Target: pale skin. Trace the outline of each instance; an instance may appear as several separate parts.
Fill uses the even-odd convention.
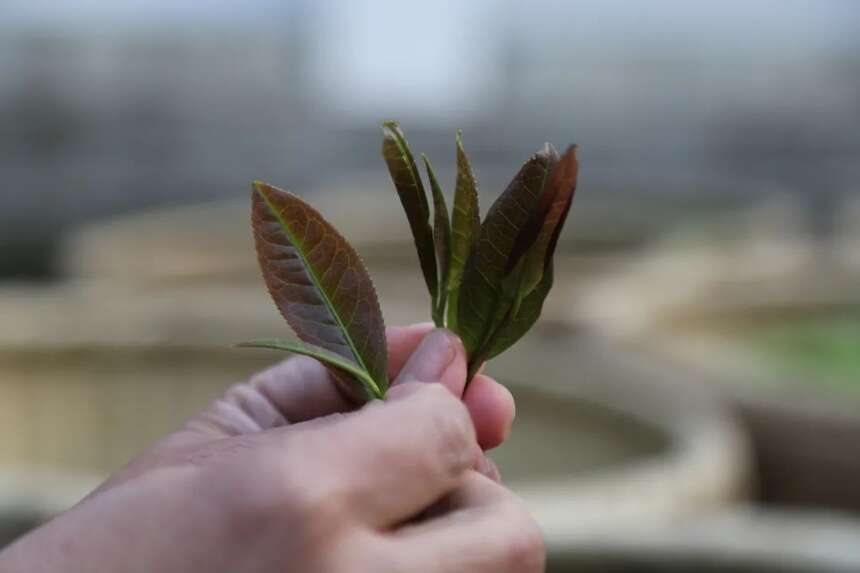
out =
[[[155,444],[72,509],[32,532],[0,554],[2,573],[105,573],[112,572],[210,573],[459,572],[527,573],[544,571],[544,548],[539,531],[519,500],[499,483],[497,470],[482,451],[503,443],[514,417],[513,399],[504,387],[480,373],[463,393],[467,365],[462,345],[453,334],[422,324],[388,329],[390,376],[395,382],[387,398],[356,409],[338,389],[321,364],[307,358],[290,359],[235,386],[177,432]]]

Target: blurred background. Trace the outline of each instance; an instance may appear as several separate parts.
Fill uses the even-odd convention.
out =
[[[248,223],[250,180],[262,179],[304,195],[338,226],[368,260],[388,324],[429,319],[429,308],[406,224],[380,157],[381,119],[400,119],[414,151],[430,155],[450,196],[453,187],[454,132],[462,128],[486,209],[521,163],[545,142],[581,144],[581,182],[559,255],[557,284],[536,330],[491,367],[517,395],[519,416],[511,441],[496,453],[504,474],[533,510],[548,537],[551,570],[712,571],[860,571],[860,202],[860,4],[849,0],[727,0],[720,3],[514,0],[427,3],[359,0],[142,1],[56,0],[50,3],[6,0],[0,8],[0,536],[7,540],[69,505],[149,442],[172,429],[226,387],[280,356],[230,347],[236,341],[287,332],[259,279]]]

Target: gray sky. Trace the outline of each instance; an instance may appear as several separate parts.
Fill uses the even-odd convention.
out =
[[[485,0],[420,2],[416,0],[234,0],[33,0],[5,0],[0,7],[5,26],[99,27],[140,30],[153,27],[201,25],[278,27],[281,19],[289,17],[297,7],[310,6],[326,15],[333,26],[340,27],[345,23],[359,31],[343,41],[383,42],[388,34],[405,34],[413,47],[421,51],[420,44],[433,45],[473,28],[493,27],[506,20],[530,29],[536,37],[547,31],[565,30],[571,42],[606,45],[647,44],[650,49],[673,49],[681,45],[713,50],[727,47],[725,37],[732,36],[734,45],[747,49],[794,49],[854,50],[859,46],[860,6],[853,0],[723,0],[719,1],[653,0],[644,3],[625,0],[529,0]],[[478,21],[486,15],[486,23]]]
[[[860,56],[860,2],[849,0],[724,0],[718,1],[657,0],[634,2],[627,0],[594,0],[573,2],[562,0],[435,0],[431,2],[400,0],[160,0],[6,0],[0,7],[0,19],[8,30],[51,28],[89,35],[144,35],[166,30],[176,33],[203,33],[216,28],[240,34],[244,29],[276,38],[297,30],[308,31],[311,78],[332,114],[379,117],[392,109],[443,118],[457,123],[461,117],[475,114],[488,91],[501,89],[499,48],[508,46],[530,65],[539,66],[547,58],[563,61],[572,71],[600,61],[675,60],[701,62],[710,66],[796,62],[806,64]]]

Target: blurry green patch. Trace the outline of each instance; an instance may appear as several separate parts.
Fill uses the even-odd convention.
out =
[[[841,314],[823,313],[781,321],[770,321],[757,325],[749,325],[742,336],[749,349],[763,356],[779,375],[803,379],[822,387],[838,391],[848,391],[860,394],[860,307]]]

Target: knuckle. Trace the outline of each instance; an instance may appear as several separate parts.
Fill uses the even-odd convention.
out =
[[[430,414],[430,423],[435,436],[435,449],[430,452],[443,471],[447,473],[458,474],[470,468],[474,461],[476,453],[476,447],[473,430],[468,415],[459,415],[449,411],[435,411]]]
[[[250,384],[246,383],[238,383],[229,387],[225,393],[224,399],[230,402],[236,403],[240,407],[247,412],[249,404],[260,397],[259,390]]]
[[[519,503],[511,509],[510,524],[515,525],[512,529],[506,544],[505,555],[506,564],[510,570],[525,573],[538,573],[544,571],[546,559],[546,550],[544,540],[540,529],[531,517]]]
[[[224,499],[229,501],[234,512],[249,519],[264,519],[268,517],[286,514],[306,518],[315,512],[326,509],[323,483],[319,480],[309,479],[307,473],[301,464],[287,463],[279,453],[279,449],[253,437],[243,437],[223,442],[218,452],[220,461],[210,472],[208,478],[212,484],[220,484]]]
[[[290,361],[292,358],[283,360],[251,375],[247,383],[255,387],[258,387],[270,384],[275,380],[282,376],[285,371],[289,371],[292,367]]]
[[[310,546],[326,546],[336,538],[346,522],[342,500],[334,491],[331,478],[326,476],[314,476],[297,466],[279,463],[259,481],[257,491],[249,493],[245,502],[244,515],[246,523],[254,523],[256,528],[265,523],[275,523],[280,528],[285,527],[294,532],[303,544]]]
[[[408,398],[414,403],[418,402],[423,404],[434,403],[438,400],[444,400],[446,394],[450,395],[441,384],[431,383],[417,381],[401,382],[392,388],[390,395],[394,395],[404,398]]]
[[[433,426],[438,433],[443,446],[447,449],[468,449],[471,445],[470,423],[462,416],[453,415],[449,412],[439,412],[431,415]]]
[[[294,466],[284,468],[279,472],[276,499],[273,508],[277,511],[292,516],[305,523],[321,523],[336,522],[342,510],[339,498],[333,494],[333,488],[330,483],[330,478],[326,476],[312,476]]]
[[[436,383],[415,383],[419,385],[419,387],[417,391],[424,399],[432,401],[438,401],[444,404],[453,401],[457,401],[454,397],[443,385]]]
[[[327,488],[316,486],[308,486],[286,506],[294,509],[294,515],[300,519],[308,531],[318,531],[323,538],[332,536],[340,523],[344,522],[343,515],[343,504],[340,498],[331,494]]]
[[[420,393],[424,401],[424,405],[429,412],[436,415],[436,420],[447,420],[439,423],[447,425],[452,432],[458,432],[464,438],[474,438],[474,431],[468,411],[462,401],[456,397],[440,384],[426,384]]]
[[[239,464],[236,459],[220,460],[218,464],[207,465],[204,469],[198,487],[198,491],[206,491],[217,501],[225,522],[235,527],[242,528],[267,519],[272,510],[273,501],[277,499],[269,488],[262,488],[260,483],[250,475],[248,469],[259,475],[264,466],[258,458],[246,457]]]
[[[465,406],[445,388],[439,384],[416,384],[409,391],[408,398],[400,403],[399,419],[409,422],[408,434],[421,442],[422,447],[409,459],[420,462],[426,472],[444,479],[457,476],[471,467],[477,458],[478,448],[471,419]],[[391,441],[392,455],[402,455],[403,440]]]
[[[332,544],[326,553],[321,559],[319,570],[324,573],[341,573],[345,571],[352,573],[381,573],[395,570],[391,567],[391,553],[379,537],[366,531],[354,530],[347,535],[343,535],[337,542]]]
[[[276,443],[253,436],[244,436],[218,442],[197,454],[204,458],[201,464],[191,460],[185,465],[194,472],[193,488],[217,504],[222,524],[231,534],[262,530],[288,530],[294,532],[298,543],[316,547],[329,547],[352,523],[346,517],[342,496],[337,495],[337,476],[321,471],[318,463],[295,463],[313,456],[306,455],[316,448],[316,443],[307,448],[303,440],[286,434]],[[298,455],[283,456],[284,449]]]

